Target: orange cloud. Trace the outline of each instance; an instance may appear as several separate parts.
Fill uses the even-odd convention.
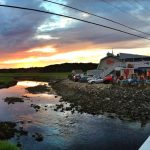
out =
[[[66,47],[62,43],[62,48],[49,46],[39,47],[31,49],[10,54],[3,54],[0,59],[0,68],[15,68],[26,67],[24,68],[31,67],[39,67],[48,65],[53,64],[58,64],[66,62],[71,62],[69,63],[78,62],[90,62],[99,63],[99,60],[104,57],[110,48],[106,48],[106,45],[102,45],[101,48],[99,44],[94,44],[90,42],[86,42],[88,43],[73,44],[67,47]],[[125,48],[127,49],[114,49],[114,53],[116,54],[121,52],[130,53],[134,53],[141,54],[150,55],[149,48],[143,48],[129,49]]]
[[[31,49],[25,52],[33,53],[32,52],[46,53],[55,53],[56,51],[56,49],[51,47],[45,47],[41,48],[37,48]]]

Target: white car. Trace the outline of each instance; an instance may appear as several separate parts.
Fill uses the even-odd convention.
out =
[[[91,84],[98,83],[103,83],[103,79],[101,78],[94,78],[90,80],[87,82]]]
[[[89,80],[87,81],[95,79],[99,79],[101,77],[96,76],[93,76],[86,79]]]

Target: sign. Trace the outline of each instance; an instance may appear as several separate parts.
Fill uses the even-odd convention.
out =
[[[109,66],[110,65],[115,63],[115,61],[111,59],[107,59],[109,60],[106,60],[106,62]]]

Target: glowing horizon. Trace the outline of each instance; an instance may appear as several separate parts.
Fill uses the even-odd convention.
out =
[[[107,52],[111,52],[112,48],[115,54],[123,52],[124,53],[133,53],[143,55],[150,55],[149,49],[150,45],[148,40],[141,39],[133,36],[127,35],[117,32],[111,30],[80,22],[71,19],[59,17],[51,15],[47,15],[36,13],[32,13],[25,11],[15,10],[2,8],[0,11],[2,15],[1,19],[0,28],[0,55],[1,53],[0,62],[0,68],[18,68],[41,67],[49,65],[54,64],[81,62],[86,63],[88,62],[99,63],[100,59],[104,57]],[[144,7],[148,5],[150,2],[146,1],[143,2],[143,6],[139,6],[134,3],[131,5],[125,1],[123,1],[118,4],[117,0],[115,0],[111,3],[119,7],[121,9],[127,11],[128,15],[122,13],[108,5],[102,1],[95,0],[94,4],[91,0],[88,0],[88,3],[86,3],[87,11],[103,16],[135,28],[144,32],[149,33],[150,29],[149,25],[150,21],[149,14],[144,11]],[[115,24],[110,23],[104,20],[98,20],[98,18],[90,16],[89,14],[77,12],[69,9],[44,2],[34,0],[29,3],[24,0],[20,2],[16,0],[2,0],[1,3],[7,4],[11,4],[21,6],[31,7],[54,12],[68,15],[73,16],[109,26],[136,34],[141,36],[150,37],[140,33],[121,27]],[[85,2],[77,0],[75,3],[73,0],[59,0],[59,2],[73,6],[82,9],[85,7]],[[108,9],[111,9],[111,15],[108,11]]]
[[[52,52],[50,52],[48,53],[47,48],[43,48],[43,51],[41,48],[41,52],[39,49],[31,50],[27,51],[27,53],[33,53],[37,52],[46,53],[47,55],[47,56],[30,56],[22,58],[16,59],[12,59],[1,61],[0,65],[2,65],[9,66],[4,68],[20,68],[39,67],[43,67],[48,65],[66,63],[73,63],[77,62],[80,63],[80,62],[84,63],[88,63],[90,62],[95,63],[99,63],[100,59],[106,56],[107,52],[112,52],[112,50],[101,49],[84,50],[69,52],[58,54],[57,54],[55,50]],[[132,49],[132,53],[130,50],[124,49],[118,49],[114,50],[113,48],[113,51],[115,55],[122,52],[123,53],[128,53],[137,54],[146,55],[150,56],[150,52],[148,52],[149,48],[143,48],[145,49],[138,48],[136,49]],[[53,52],[56,54],[52,55],[50,54],[53,53]],[[48,57],[48,55],[49,53],[50,55]],[[37,65],[38,62],[38,67]]]

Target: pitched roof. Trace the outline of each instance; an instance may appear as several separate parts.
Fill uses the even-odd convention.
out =
[[[124,53],[120,53],[119,55],[119,59],[123,59],[132,58],[145,58],[149,57],[150,59],[150,56],[140,55],[134,54]]]

